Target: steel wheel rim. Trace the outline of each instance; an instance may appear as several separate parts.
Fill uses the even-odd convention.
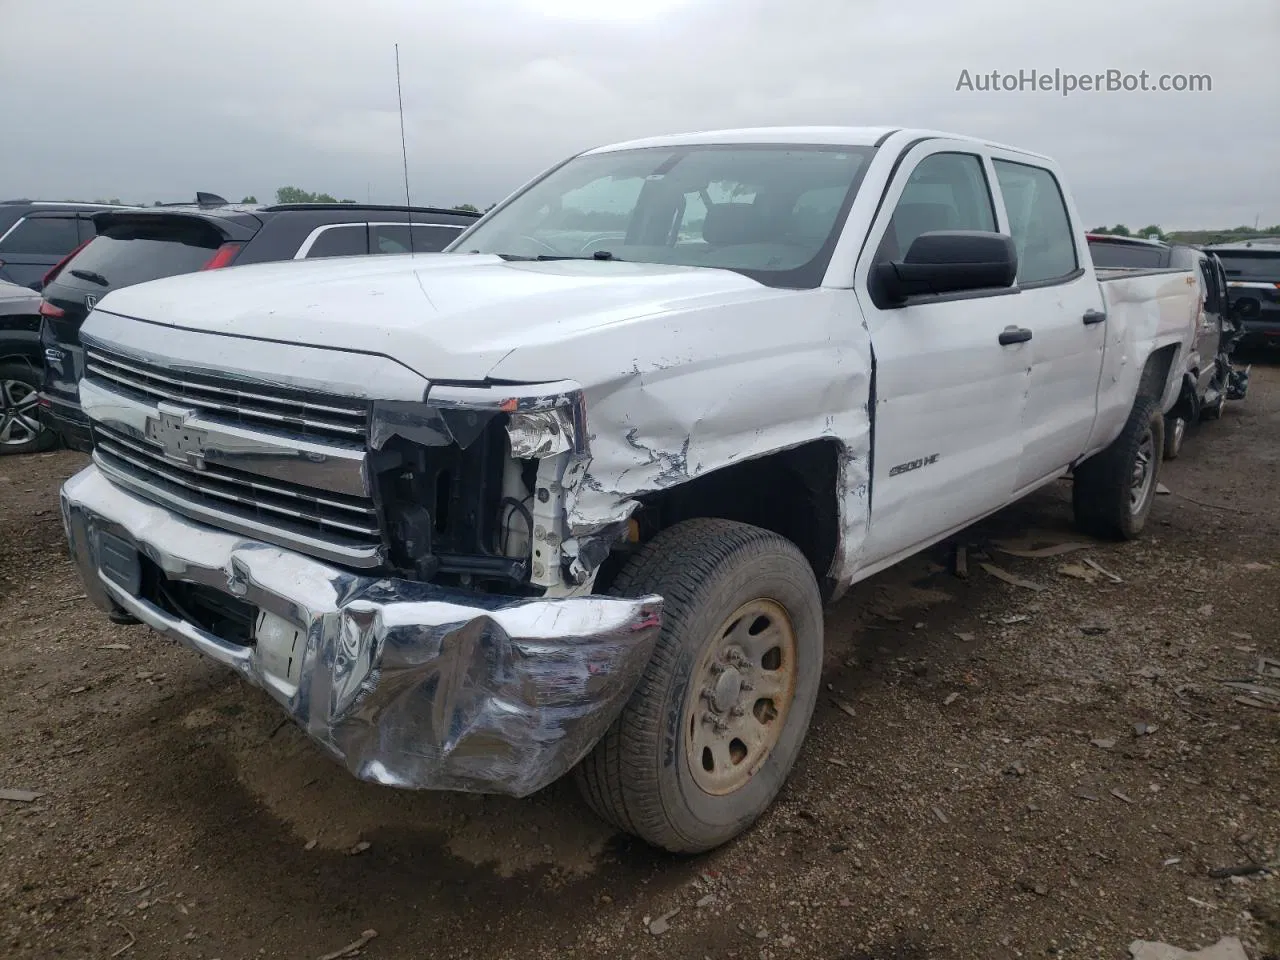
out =
[[[37,413],[38,393],[32,386],[22,381],[14,380],[2,380],[0,384],[0,446],[19,446],[33,441],[44,430]]]
[[[1135,459],[1131,483],[1130,504],[1131,513],[1135,515],[1140,512],[1153,482],[1155,474],[1155,444],[1153,431],[1148,427],[1140,439]]]
[[[686,717],[686,762],[696,785],[709,795],[724,796],[744,787],[766,761],[784,729],[796,688],[798,643],[794,626],[785,608],[774,600],[759,598],[745,603],[724,620],[712,637],[693,676],[691,704]]]

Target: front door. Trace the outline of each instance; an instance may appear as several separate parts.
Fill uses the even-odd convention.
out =
[[[899,555],[1000,508],[1012,498],[1022,447],[1021,420],[1028,379],[1032,341],[1001,343],[1001,335],[1023,326],[1018,294],[1001,290],[913,298],[903,307],[878,307],[866,282],[873,263],[902,258],[917,235],[936,230],[999,230],[1003,228],[990,185],[992,176],[989,160],[971,143],[932,140],[907,154],[886,196],[857,267],[855,286],[870,332],[875,361],[874,454],[871,491],[871,525],[864,558],[869,565]]]

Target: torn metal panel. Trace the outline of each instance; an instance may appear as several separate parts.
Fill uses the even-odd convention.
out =
[[[536,349],[516,351],[495,369],[493,377],[531,381],[556,369],[584,384],[588,455],[580,475],[570,470],[563,479],[567,537],[578,551],[569,563],[576,577],[592,570],[600,549],[592,541],[620,539],[640,497],[666,490],[719,469],[824,439],[835,440],[840,450],[838,496],[841,537],[831,576],[838,581],[851,581],[868,525],[871,354],[869,337],[851,299],[837,291],[782,291],[756,287],[753,296],[709,297],[660,317],[602,327],[570,351],[560,345],[553,356]],[[789,300],[788,321],[779,323],[779,299]]]
[[[122,608],[149,626],[231,669],[268,692],[313,739],[359,778],[392,786],[528,795],[569,771],[601,736],[627,700],[649,660],[660,624],[661,598],[520,599],[450,590],[419,582],[350,573],[298,554],[191,522],[115,486],[95,467],[88,467],[65,483],[60,502],[71,549],[91,600],[104,609]],[[100,571],[103,534],[135,547],[169,582],[194,585],[258,613],[254,643],[237,643],[187,619],[151,588],[127,589]]]

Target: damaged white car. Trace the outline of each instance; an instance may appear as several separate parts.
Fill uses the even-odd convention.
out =
[[[109,293],[83,327],[87,366],[80,397],[94,429],[93,464],[65,483],[60,501],[72,551],[92,598],[118,620],[143,623],[241,672],[359,778],[395,786],[529,794],[573,769],[590,806],[618,826],[670,851],[704,851],[737,835],[767,808],[796,760],[820,689],[824,599],[1055,479],[1073,473],[1077,518],[1094,533],[1133,538],[1143,529],[1159,476],[1164,412],[1174,405],[1194,315],[1192,289],[1178,270],[1098,282],[1077,215],[1056,164],[1042,156],[955,135],[894,129],[812,128],[731,131],[654,139],[592,150],[557,166],[504,201],[442,254],[260,265],[166,279]]]

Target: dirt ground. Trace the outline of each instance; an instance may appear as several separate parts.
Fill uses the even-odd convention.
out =
[[[824,694],[803,754],[782,797],[752,832],[718,852],[689,860],[660,855],[601,826],[563,782],[528,800],[402,792],[358,783],[314,749],[259,691],[140,627],[115,627],[88,605],[64,551],[56,489],[85,459],[68,453],[0,460],[0,786],[41,792],[34,802],[0,801],[0,956],[16,958],[320,959],[376,930],[362,949],[366,958],[705,957],[891,960],[963,957],[1125,957],[1133,939],[1161,940],[1191,948],[1239,935],[1253,959],[1280,956],[1280,878],[1273,872],[1214,880],[1210,870],[1277,861],[1280,856],[1280,716],[1266,696],[1227,682],[1280,687],[1259,658],[1280,658],[1280,367],[1255,365],[1250,397],[1189,437],[1183,457],[1167,465],[1148,538],[1129,545],[1100,544],[1053,558],[1016,558],[993,547],[1008,537],[1033,544],[1073,541],[1065,482],[967,532],[969,578],[952,575],[942,548],[864,583],[829,612]],[[982,550],[1000,568],[1044,589],[1008,584],[980,567]]]

